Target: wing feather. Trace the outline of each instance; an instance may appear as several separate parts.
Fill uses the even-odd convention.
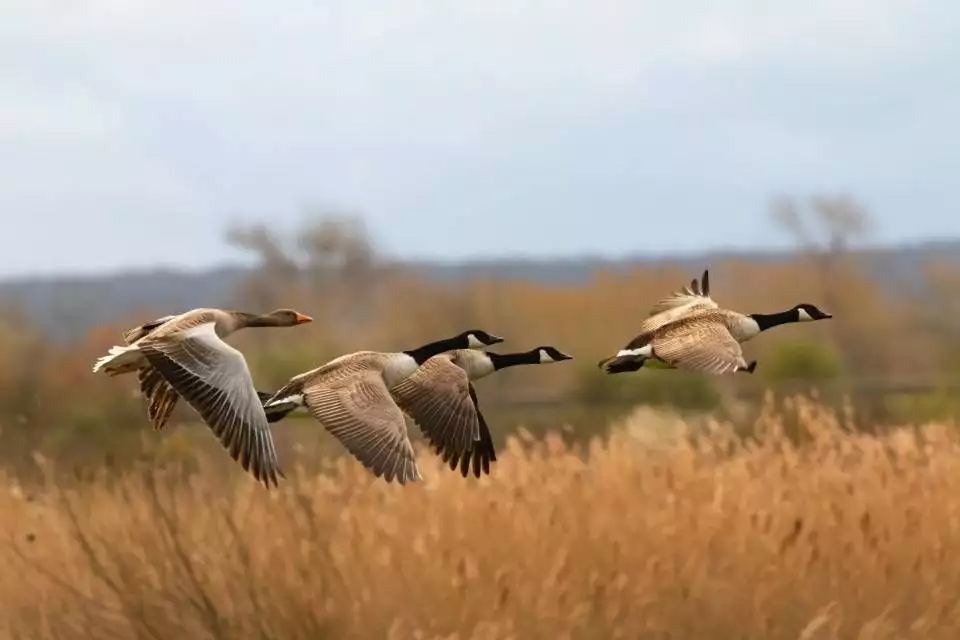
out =
[[[382,476],[388,483],[395,479],[402,485],[421,478],[402,412],[389,393],[379,370],[359,371],[350,377],[336,377],[307,383],[304,388],[305,403],[315,418],[344,445],[351,454],[376,476]]]
[[[251,472],[265,486],[276,485],[284,475],[280,467],[269,426],[244,358],[241,353],[220,339],[212,321],[177,332],[167,332],[156,338],[149,336],[140,343],[140,349],[150,364],[178,395],[199,413],[202,419],[219,439],[222,445],[244,470]]]
[[[479,408],[478,401],[474,386],[470,384],[469,389],[470,397],[475,407],[479,421],[480,433],[479,441],[475,442],[471,451],[463,454],[455,452],[451,453],[443,451],[442,447],[436,446],[435,449],[449,465],[454,471],[458,466],[463,477],[468,477],[472,468],[474,476],[478,478],[483,474],[490,475],[490,464],[496,460],[496,452],[490,431],[483,415]]]
[[[176,406],[179,396],[176,392],[156,369],[151,364],[144,364],[138,370],[138,377],[140,392],[146,403],[148,418],[156,431],[160,431],[164,428]]]
[[[669,327],[651,340],[655,357],[679,369],[720,375],[748,368],[740,345],[722,322],[706,320],[694,323],[684,323],[675,327]]]
[[[390,393],[396,400],[398,406],[414,420],[431,444],[446,455],[462,454],[470,451],[481,436],[478,412],[470,393],[471,385],[466,370],[456,364],[453,360],[454,355],[448,352],[431,357],[412,374],[391,388]]]
[[[652,307],[647,318],[641,324],[639,333],[643,334],[651,332],[678,320],[695,311],[718,308],[717,304],[709,295],[709,275],[707,270],[704,270],[700,283],[695,279],[689,284],[657,301]]]

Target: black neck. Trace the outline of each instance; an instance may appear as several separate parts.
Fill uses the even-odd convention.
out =
[[[486,352],[494,366],[494,370],[498,370],[509,367],[519,365],[540,364],[539,352],[535,351],[526,352],[502,354],[491,352]]]
[[[410,356],[421,366],[426,360],[435,355],[458,348],[459,341],[454,337],[445,339],[426,344],[415,349],[402,352]]]
[[[783,312],[768,314],[750,314],[750,317],[754,319],[759,326],[761,332],[773,327],[784,324],[798,322],[799,320],[799,314],[794,308]]]

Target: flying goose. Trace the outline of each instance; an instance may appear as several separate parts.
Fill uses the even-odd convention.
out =
[[[422,478],[408,435],[404,415],[396,401],[406,393],[418,394],[422,383],[403,385],[401,393],[395,390],[422,365],[438,354],[455,349],[480,349],[504,340],[481,330],[471,330],[412,350],[396,352],[360,351],[341,356],[313,370],[297,375],[268,399],[261,401],[270,421],[277,421],[299,406],[306,407],[317,421],[339,440],[352,455],[376,476],[390,482],[395,479],[402,485]],[[430,417],[453,426],[441,433],[443,446],[458,451],[468,451],[480,437],[479,418],[467,391],[468,382],[465,372],[448,360],[431,363],[431,370],[452,373],[439,375],[430,385],[433,402]]]
[[[268,488],[283,477],[266,417],[242,353],[222,340],[233,332],[248,327],[287,327],[310,322],[310,317],[290,309],[279,309],[267,314],[255,314],[211,308],[199,308],[177,315],[161,318],[123,333],[126,345],[111,347],[106,355],[98,359],[93,366],[93,373],[102,371],[111,377],[137,371],[142,390],[146,390],[149,404],[148,411],[156,429],[163,426],[178,396],[183,397],[200,415],[232,457]]]
[[[608,374],[636,371],[649,362],[672,368],[716,374],[741,371],[752,373],[756,369],[757,361],[745,362],[740,345],[766,330],[783,324],[828,319],[833,317],[811,304],[803,303],[782,312],[770,314],[744,314],[721,308],[709,297],[709,272],[704,271],[700,285],[693,281],[690,286],[658,301],[640,327],[640,333],[627,345],[615,355],[600,361],[597,365]]]
[[[433,356],[406,379],[391,389],[399,407],[416,422],[438,455],[454,470],[459,466],[462,476],[467,477],[472,464],[473,472],[476,477],[490,472],[490,463],[496,460],[492,437],[478,404],[476,393],[472,382],[506,368],[520,365],[556,363],[573,358],[551,346],[541,346],[524,352],[502,354],[486,351],[458,349]],[[456,387],[461,389],[464,373],[467,380],[467,391],[479,421],[479,440],[469,452],[446,446],[452,439],[449,432],[460,427],[455,424],[445,423],[437,414],[439,397],[433,391],[438,387]],[[456,365],[457,369],[450,368],[449,363]]]
[[[165,426],[177,403],[179,396],[154,367],[144,359],[137,370],[139,387],[141,396],[145,400],[149,420],[156,431],[161,431]],[[144,337],[176,316],[169,315],[143,324],[123,332],[121,336],[123,341],[129,345]]]

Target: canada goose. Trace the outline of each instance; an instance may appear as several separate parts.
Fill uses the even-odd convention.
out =
[[[623,349],[614,356],[601,360],[597,365],[608,374],[639,370],[648,361],[657,362],[667,367],[716,374],[741,371],[752,373],[757,365],[756,360],[748,364],[743,357],[740,344],[775,326],[790,323],[828,319],[833,317],[811,304],[803,303],[782,312],[770,314],[744,314],[721,308],[709,297],[709,274],[705,270],[699,287],[694,280],[689,287],[658,301],[648,317],[641,325],[639,334]]]
[[[703,309],[715,309],[719,307],[710,297],[709,273],[705,269],[700,280],[692,279],[690,284],[658,300],[651,308],[647,317],[641,324],[638,336],[649,333],[662,326],[675,321],[695,311]],[[607,373],[619,373],[638,370],[643,367],[658,369],[677,369],[674,365],[655,359],[632,358],[611,364],[614,370]],[[751,373],[755,370],[757,363],[753,360],[748,366],[740,371]],[[601,365],[608,361],[603,359]]]
[[[162,318],[124,333],[126,345],[111,347],[106,355],[94,362],[93,373],[103,371],[111,377],[137,371],[141,384],[151,395],[150,400],[163,395],[163,402],[170,403],[170,394],[182,396],[200,415],[232,457],[268,487],[283,477],[265,414],[259,400],[243,355],[222,339],[237,330],[249,327],[287,327],[310,322],[310,317],[290,309],[279,309],[267,314],[255,314],[211,308],[199,308],[178,315]],[[159,408],[151,417],[165,421],[167,408]],[[158,376],[166,386],[159,385]]]
[[[263,403],[264,410],[274,422],[299,406],[305,406],[319,423],[337,438],[354,457],[376,476],[390,482],[395,479],[402,485],[421,478],[402,412],[397,403],[395,389],[436,354],[456,349],[478,349],[504,341],[482,330],[471,330],[412,350],[396,352],[360,351],[341,356],[317,368],[296,376]],[[474,406],[466,392],[467,380],[463,374],[462,384],[456,377],[441,379],[451,384],[431,384],[433,404],[430,416],[459,426],[444,432],[444,446],[463,451],[469,450],[480,437],[479,423]],[[404,390],[415,394],[418,385],[405,385]],[[447,361],[447,369],[460,372],[451,362]],[[431,367],[442,368],[442,362]]]
[[[472,382],[498,371],[512,366],[561,362],[573,358],[551,346],[541,346],[525,352],[501,354],[495,352],[459,349],[439,354],[429,359],[407,378],[391,389],[399,407],[416,422],[438,455],[454,470],[459,464],[462,476],[467,477],[471,466],[476,477],[490,472],[490,463],[496,460],[492,437],[478,404],[476,393]],[[467,381],[466,390],[473,405],[479,422],[479,440],[469,452],[446,445],[453,440],[449,432],[461,427],[457,424],[445,423],[440,416],[436,416],[438,398],[433,393],[438,386],[463,389],[463,379]],[[450,368],[450,362],[458,368]]]

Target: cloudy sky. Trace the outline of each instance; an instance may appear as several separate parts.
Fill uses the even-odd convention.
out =
[[[877,242],[960,234],[956,177],[960,161],[960,6],[941,0],[676,1],[633,0],[307,1],[216,0],[14,0],[0,5],[0,276],[160,265],[202,266],[238,258],[222,241],[225,226],[240,220],[265,221],[284,229],[296,226],[311,204],[362,211],[381,246],[392,255],[455,258],[508,254],[661,253],[733,246],[766,246],[788,242],[768,220],[769,201],[779,193],[849,192],[875,215]]]

